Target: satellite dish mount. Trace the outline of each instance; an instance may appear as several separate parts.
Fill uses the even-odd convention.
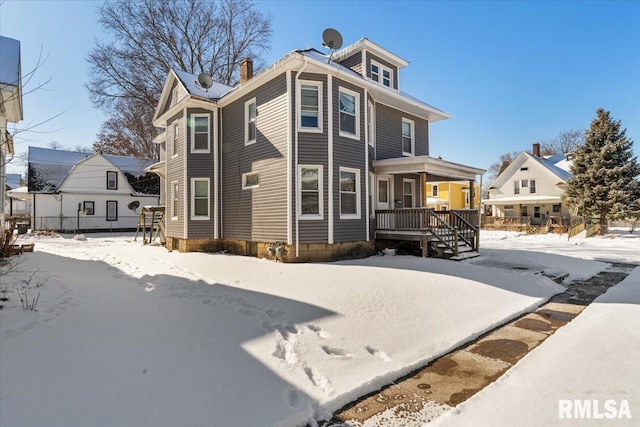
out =
[[[343,39],[340,33],[336,29],[328,28],[323,31],[323,41],[322,45],[330,49],[331,51],[327,62],[330,62],[333,54],[336,50],[342,48]]]
[[[212,77],[208,74],[203,72],[199,74],[197,80],[199,85],[206,91],[212,86],[213,80],[212,82]]]

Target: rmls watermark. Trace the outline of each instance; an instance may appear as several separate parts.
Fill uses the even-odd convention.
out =
[[[606,400],[588,399],[560,399],[558,403],[559,419],[630,419],[632,416],[629,404],[626,399],[616,400],[610,399]]]

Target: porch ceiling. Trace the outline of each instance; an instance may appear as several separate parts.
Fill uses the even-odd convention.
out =
[[[494,205],[517,204],[548,203],[561,203],[561,196],[547,196],[541,195],[539,196],[525,196],[521,197],[519,196],[507,197],[495,199],[483,199],[482,202],[486,205]]]
[[[442,181],[464,180],[471,181],[475,181],[477,175],[483,175],[486,171],[482,169],[450,162],[440,159],[433,158],[429,156],[416,156],[414,157],[407,157],[379,160],[373,161],[373,166],[376,173],[392,174],[409,173],[419,173],[423,172],[427,173],[427,180],[432,182],[431,176],[437,176],[437,180]]]

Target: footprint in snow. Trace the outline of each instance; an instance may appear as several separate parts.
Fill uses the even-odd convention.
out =
[[[370,354],[381,359],[382,360],[386,362],[391,362],[392,360],[385,352],[367,345],[366,349]]]
[[[322,347],[321,345],[322,350],[328,355],[333,356],[338,356],[348,358],[350,358],[352,355],[346,351],[342,349],[337,348],[328,346],[327,345],[323,345]]]
[[[301,402],[301,398],[300,394],[297,390],[290,388],[288,388],[284,393],[284,399],[287,404],[292,408],[297,408],[299,407]]]
[[[151,283],[147,283],[147,286],[145,288],[145,292],[151,292],[155,289],[155,285],[154,285]]]

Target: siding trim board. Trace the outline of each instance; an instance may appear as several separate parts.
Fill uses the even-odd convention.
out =
[[[291,117],[293,105],[292,100],[291,76],[292,71],[287,69],[286,74],[287,96],[287,164],[287,195],[286,193],[287,201],[287,244],[291,245],[293,242],[293,230],[292,217],[293,213],[292,198],[292,181],[294,178],[292,175],[292,137],[293,125]]]
[[[334,143],[333,110],[333,79],[332,75],[327,75],[327,105],[328,127],[328,132],[327,136],[328,142],[328,218],[328,244],[334,244],[334,215],[333,192],[333,179],[334,157],[333,148]]]

